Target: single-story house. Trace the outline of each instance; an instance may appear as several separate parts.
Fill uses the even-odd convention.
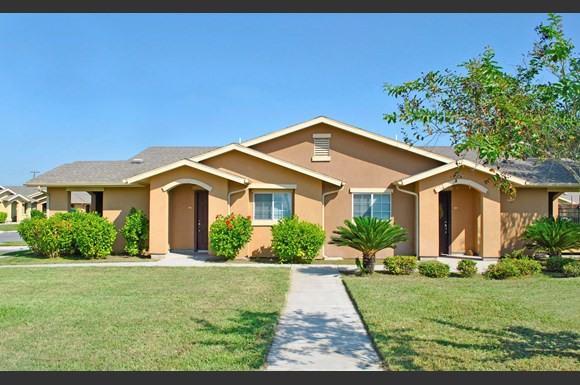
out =
[[[47,192],[36,187],[20,186],[0,186],[0,212],[5,212],[7,216],[6,222],[11,222],[16,223],[22,220],[30,217],[30,212],[33,208],[42,211],[46,211]]]
[[[239,256],[262,256],[271,254],[271,226],[281,218],[293,214],[323,227],[329,240],[335,228],[354,216],[389,218],[408,229],[409,239],[394,250],[385,250],[380,255],[417,255],[424,259],[442,255],[472,253],[483,258],[495,258],[520,244],[520,237],[525,226],[539,216],[557,215],[558,196],[565,191],[580,191],[580,184],[574,175],[580,173],[579,163],[570,161],[507,161],[501,166],[518,190],[514,201],[497,189],[488,179],[496,172],[467,155],[460,160],[450,147],[423,147],[411,146],[381,135],[325,117],[318,117],[250,140],[218,147],[150,147],[126,160],[104,161],[81,161],[62,165],[27,182],[27,186],[42,186],[48,190],[48,214],[68,211],[71,207],[71,191],[86,191],[91,193],[94,209],[120,227],[131,207],[143,209],[150,219],[149,251],[154,254],[164,254],[171,250],[208,251],[208,229],[217,214],[237,213],[251,218],[254,228],[252,239]],[[358,252],[326,243],[320,257],[356,257]],[[114,245],[117,250],[122,249],[122,238]]]
[[[91,193],[84,191],[71,191],[71,208],[76,210],[81,211],[87,212],[94,211],[94,207],[91,211],[91,205],[93,200]]]

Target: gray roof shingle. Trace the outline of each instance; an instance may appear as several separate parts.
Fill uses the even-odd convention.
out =
[[[109,161],[79,161],[62,165],[40,175],[26,182],[27,185],[74,184],[78,185],[83,184],[89,185],[98,184],[123,184],[123,179],[143,173],[174,162],[183,159],[192,157],[215,149],[217,147],[149,147],[127,160]],[[144,160],[142,163],[132,163],[131,160],[136,158]]]
[[[573,174],[568,168],[572,169],[577,175],[580,175],[580,163],[570,160],[542,160],[531,158],[526,160],[512,160],[502,161],[499,165],[499,169],[507,174],[522,178],[533,184],[580,184]],[[424,146],[423,149],[454,159],[459,159],[460,157],[456,155],[452,147],[448,146]],[[463,158],[469,160],[474,161],[478,160],[477,153],[470,151],[464,154]]]

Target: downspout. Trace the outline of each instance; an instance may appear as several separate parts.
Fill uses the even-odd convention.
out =
[[[321,222],[322,228],[325,232],[325,200],[328,195],[332,194],[337,193],[342,190],[345,185],[346,184],[342,183],[339,189],[326,192],[321,195],[322,211],[322,220]],[[323,258],[326,258],[325,250],[326,240],[323,244],[322,248],[322,252]]]
[[[414,196],[415,200],[415,250],[417,259],[419,259],[419,213],[418,194],[414,192],[406,190],[400,188],[398,184],[395,184],[396,189],[401,192],[404,193]]]
[[[228,192],[227,199],[227,204],[228,216],[231,212],[231,196],[234,194],[246,191],[247,187],[245,187],[245,188]]]

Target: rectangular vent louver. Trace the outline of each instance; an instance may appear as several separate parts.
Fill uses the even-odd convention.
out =
[[[330,137],[315,137],[314,140],[314,156],[317,157],[326,157],[330,156]]]

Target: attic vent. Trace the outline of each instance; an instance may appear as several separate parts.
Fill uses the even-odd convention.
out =
[[[133,158],[132,160],[131,158],[131,163],[134,164],[141,164],[145,161],[141,158]]]
[[[313,154],[312,161],[330,161],[330,144],[331,134],[313,134],[314,150]]]

